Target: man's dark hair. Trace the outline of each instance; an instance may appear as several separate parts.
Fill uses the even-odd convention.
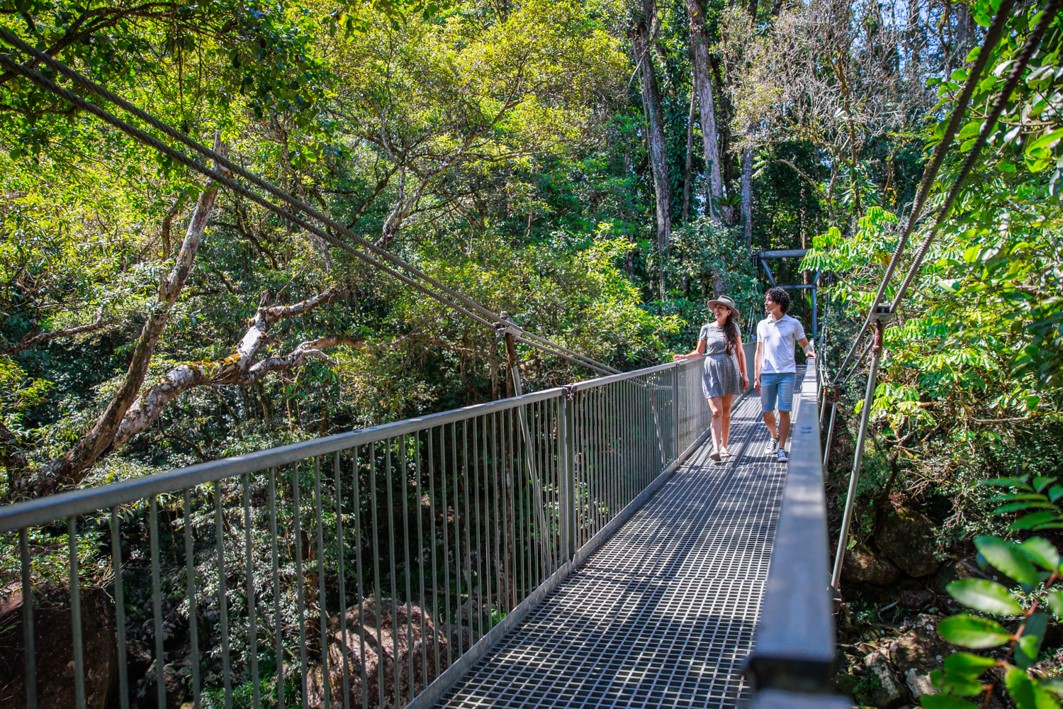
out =
[[[776,303],[780,305],[783,313],[787,313],[790,305],[790,297],[786,290],[780,287],[773,287],[767,291],[766,295],[772,299]]]

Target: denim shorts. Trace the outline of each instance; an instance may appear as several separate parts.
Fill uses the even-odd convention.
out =
[[[778,401],[778,411],[783,412],[791,412],[796,377],[796,373],[790,372],[788,373],[761,373],[761,393],[762,411],[765,413],[774,411]]]

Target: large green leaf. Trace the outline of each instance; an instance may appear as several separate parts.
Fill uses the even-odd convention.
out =
[[[944,668],[948,673],[964,674],[977,677],[985,670],[997,664],[997,661],[991,658],[964,652],[957,652],[946,657],[944,661]]]
[[[1023,612],[1022,608],[1005,587],[997,583],[981,579],[959,579],[948,584],[946,590],[957,601],[973,609],[1000,616],[1014,616]]]
[[[1059,709],[1059,705],[1049,692],[1030,679],[1024,670],[1010,666],[1005,674],[1005,683],[1010,697],[1018,709]]]
[[[1019,545],[1022,551],[1036,564],[1047,571],[1054,572],[1058,570],[1060,565],[1060,557],[1058,551],[1052,543],[1041,537],[1033,537],[1026,540]]]
[[[938,633],[942,638],[951,643],[973,649],[981,649],[997,647],[1009,641],[1012,636],[1003,626],[993,620],[971,615],[957,615],[942,620],[938,625]]]
[[[1038,583],[1039,579],[1035,568],[1027,556],[1014,544],[996,537],[986,536],[979,536],[974,539],[975,546],[990,565],[1011,578],[1026,586],[1031,587]]]

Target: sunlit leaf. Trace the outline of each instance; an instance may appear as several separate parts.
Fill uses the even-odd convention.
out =
[[[973,649],[981,649],[997,647],[1009,641],[1012,636],[1005,628],[995,621],[977,616],[965,615],[957,615],[942,620],[938,625],[938,632],[942,638],[951,643]]]

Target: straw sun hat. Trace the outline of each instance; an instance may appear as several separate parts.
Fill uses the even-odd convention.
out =
[[[708,307],[711,308],[717,304],[721,304],[729,308],[734,313],[735,317],[740,317],[740,312],[737,308],[733,299],[727,296],[720,296],[708,301]]]

